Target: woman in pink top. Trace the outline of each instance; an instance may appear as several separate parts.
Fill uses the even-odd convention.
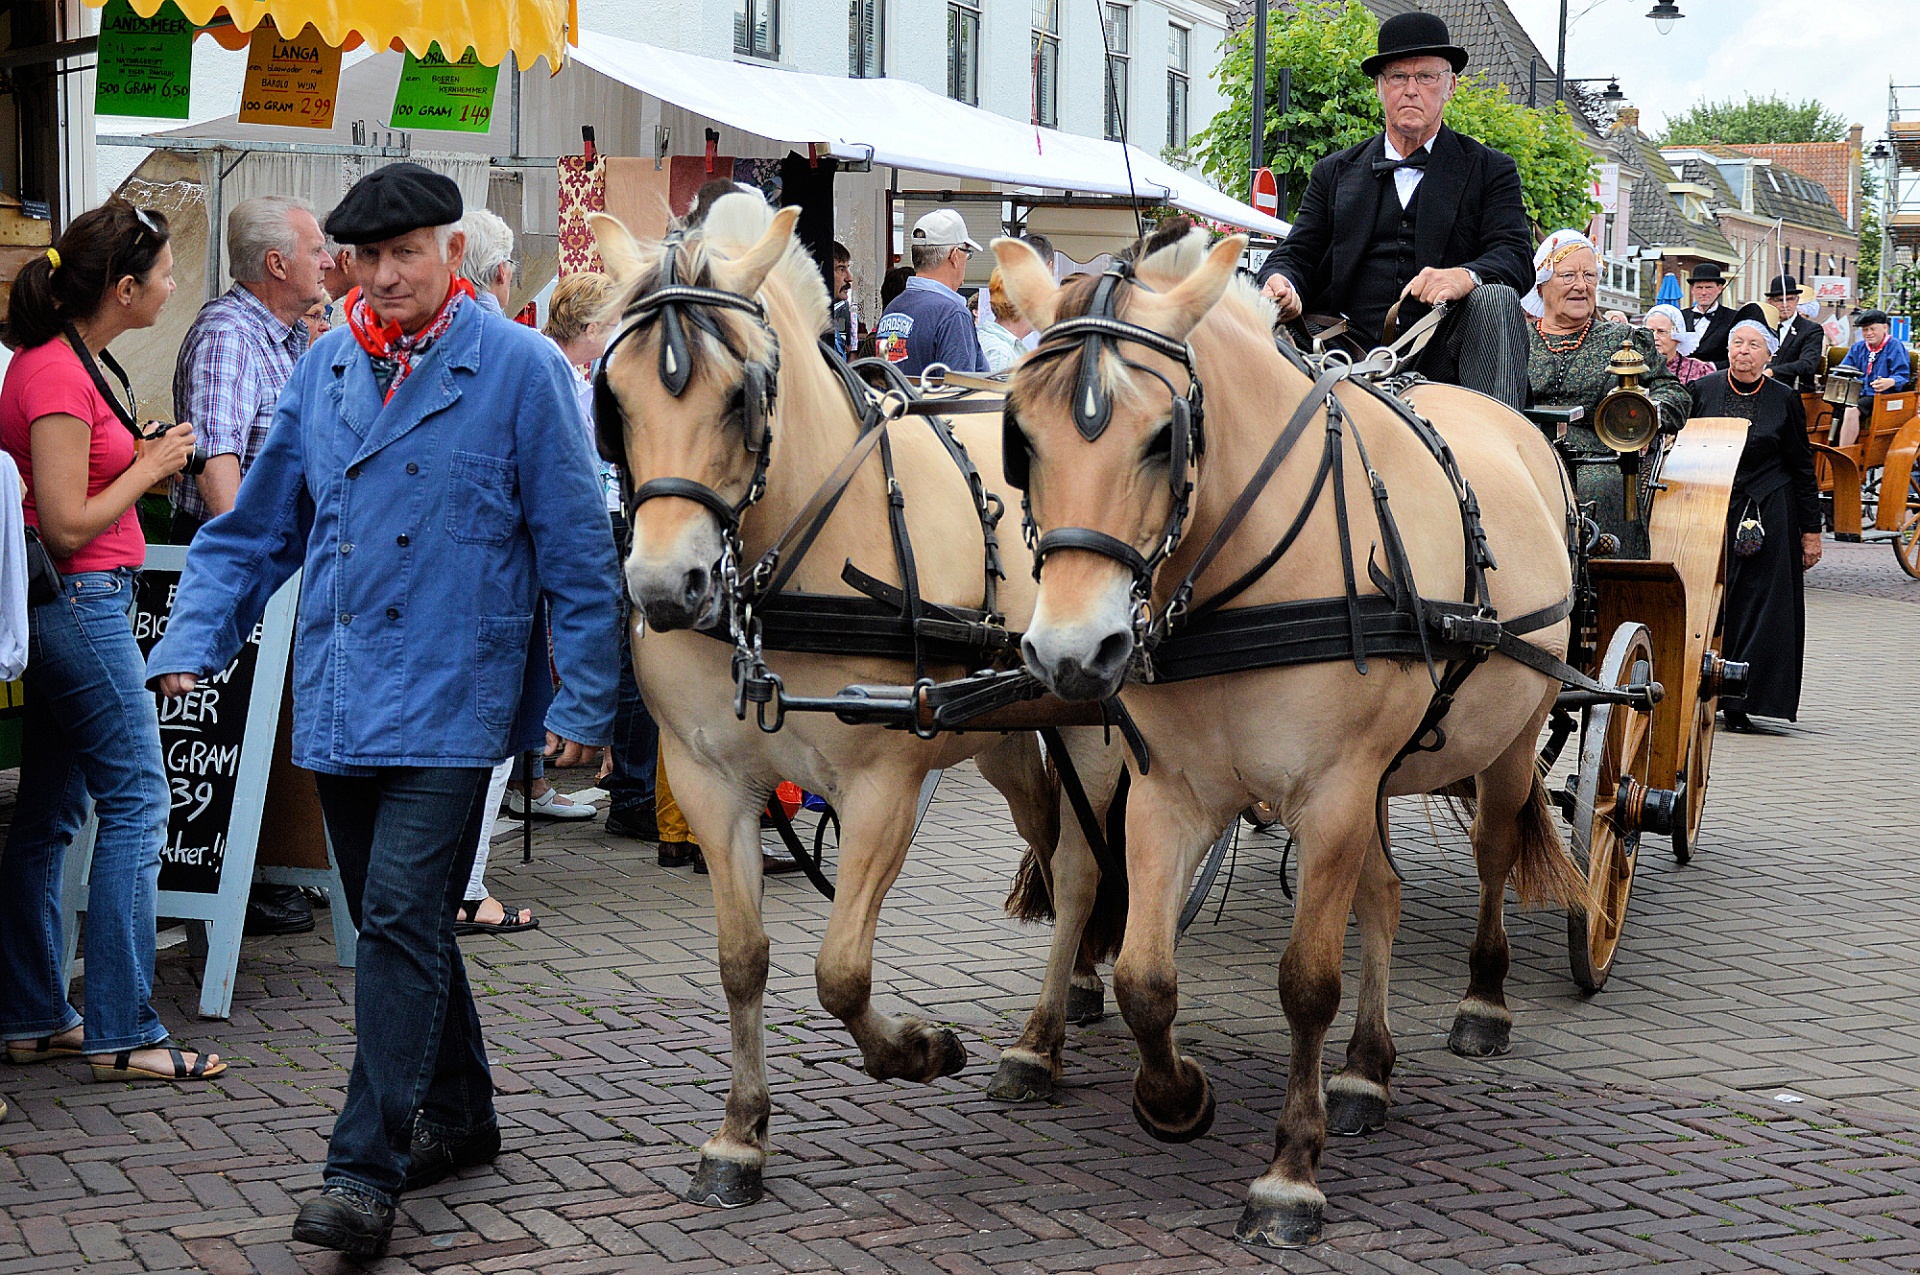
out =
[[[85,1054],[100,1080],[203,1080],[225,1071],[218,1057],[177,1048],[151,1005],[157,880],[170,809],[155,702],[127,616],[146,546],[133,505],[145,490],[181,471],[193,452],[192,428],[183,422],[150,441],[136,438],[132,403],[115,398],[100,365],[123,381],[106,348],[120,333],[152,325],[173,288],[171,248],[164,218],[118,200],[77,216],[53,249],[21,268],[13,288],[3,337],[16,352],[0,386],[0,441],[23,477],[25,514],[62,576],[56,593],[30,607],[22,770],[15,816],[0,862],[0,1036],[15,1064]],[[84,1024],[60,983],[63,853],[83,821],[89,796],[98,817],[85,924],[86,1006]]]

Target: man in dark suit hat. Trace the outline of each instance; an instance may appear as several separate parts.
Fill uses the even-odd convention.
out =
[[[1798,393],[1815,392],[1824,357],[1825,333],[1820,324],[1799,313],[1800,291],[1797,280],[1791,274],[1774,277],[1769,286],[1767,298],[1776,311],[1777,321],[1772,324],[1779,340],[1779,346],[1768,365],[1767,372]]]
[[[1384,133],[1317,163],[1290,234],[1270,256],[1257,277],[1286,320],[1306,312],[1347,316],[1353,337],[1364,347],[1379,343],[1388,310],[1404,296],[1410,300],[1398,319],[1401,332],[1430,305],[1447,302],[1453,308],[1417,365],[1428,379],[1463,384],[1519,407],[1526,394],[1526,334],[1518,296],[1533,286],[1532,241],[1514,160],[1442,125],[1442,114],[1469,56],[1452,42],[1443,19],[1415,11],[1390,18],[1379,27],[1378,53],[1361,64],[1375,81],[1387,125]]]
[[[1732,330],[1741,321],[1752,320],[1770,328],[1777,327],[1758,304],[1749,303],[1737,310],[1721,303],[1725,282],[1718,263],[1704,262],[1694,266],[1688,279],[1693,305],[1682,313],[1689,331],[1699,333],[1700,337],[1692,357],[1724,370],[1728,366],[1727,339]]]

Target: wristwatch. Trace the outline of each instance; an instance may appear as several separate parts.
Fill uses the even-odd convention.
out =
[[[1483,281],[1476,271],[1469,267],[1464,269],[1475,288],[1481,286]]]

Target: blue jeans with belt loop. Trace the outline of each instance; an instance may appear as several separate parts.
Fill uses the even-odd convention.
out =
[[[324,1176],[329,1185],[348,1185],[392,1204],[404,1182],[415,1118],[451,1138],[476,1132],[495,1124],[491,1080],[479,1020],[452,925],[472,869],[490,772],[484,768],[393,767],[362,776],[316,775],[319,798],[359,942],[355,982],[356,1051],[346,1099],[333,1131]]]
[[[90,871],[85,935],[85,1051],[94,1055],[137,1049],[167,1039],[168,1032],[151,1005],[155,951],[155,909],[161,850],[166,837],[170,804],[154,696],[145,684],[144,662],[129,621],[136,573],[125,568],[64,576],[60,596],[30,609],[22,765],[15,817],[0,862],[0,1036],[12,1041],[58,1034],[81,1022],[61,986],[63,865],[66,851],[83,825],[90,795],[98,821]]]

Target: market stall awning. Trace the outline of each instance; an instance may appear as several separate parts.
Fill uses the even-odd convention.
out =
[[[952,100],[904,79],[821,76],[706,58],[590,31],[581,33],[574,57],[583,66],[681,108],[753,134],[797,146],[814,145],[820,154],[952,177],[982,179],[999,185],[1138,197],[1168,204],[1212,221],[1277,235],[1287,234],[1289,223],[1265,215],[1135,147],[1034,126]]]
[[[311,23],[329,46],[346,47],[357,36],[376,49],[398,43],[420,57],[437,41],[446,57],[457,58],[470,45],[484,64],[497,66],[511,50],[524,68],[543,55],[553,69],[566,61],[567,46],[579,31],[576,0],[171,0],[195,26],[205,26],[224,12],[239,30],[249,32],[269,16],[280,31],[295,35]],[[130,0],[134,13],[151,18],[168,0]],[[104,7],[108,0],[84,0],[90,7]]]

